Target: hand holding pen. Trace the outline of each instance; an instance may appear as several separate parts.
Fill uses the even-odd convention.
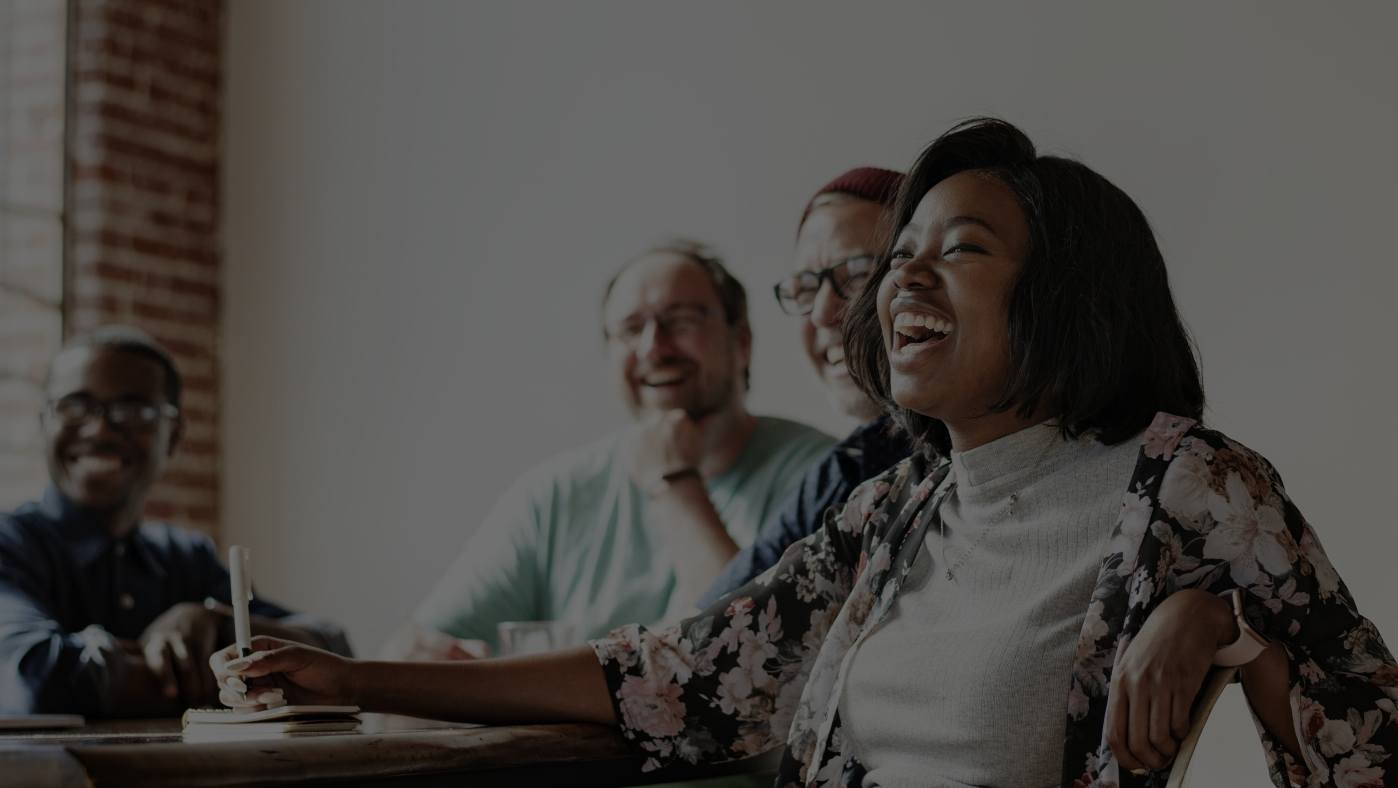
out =
[[[249,551],[240,545],[229,548],[230,594],[234,627],[235,643],[230,647],[213,653],[209,658],[210,667],[214,667],[216,659],[230,655],[221,662],[233,659],[245,660],[254,656],[249,605],[252,598],[251,574],[249,568]],[[228,706],[237,708],[278,706],[286,704],[284,693],[268,679],[250,683],[236,678],[226,681],[215,667],[214,673],[218,684],[219,700]]]
[[[242,646],[235,643],[212,655],[208,662],[220,688],[220,702],[235,708],[283,705],[288,702],[294,705],[356,705],[354,672],[357,662],[316,648],[272,637],[259,636],[251,639],[248,656],[242,656]]]

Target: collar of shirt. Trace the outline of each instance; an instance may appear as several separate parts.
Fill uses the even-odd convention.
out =
[[[840,445],[846,454],[857,457],[870,472],[860,478],[861,481],[890,467],[910,455],[914,450],[913,442],[888,414],[881,415],[856,427]]]
[[[111,550],[116,550],[119,554],[130,551],[144,567],[157,576],[163,576],[165,571],[139,525],[121,539],[114,538],[99,521],[99,517],[66,497],[55,487],[49,486],[41,497],[39,512],[51,522],[55,534],[60,537],[80,567],[89,568]]]

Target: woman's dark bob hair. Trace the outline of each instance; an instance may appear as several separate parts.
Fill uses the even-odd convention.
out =
[[[1013,410],[1027,418],[1039,412],[1057,420],[1067,438],[1089,434],[1108,445],[1124,441],[1147,427],[1158,411],[1199,419],[1205,404],[1195,351],[1172,298],[1163,259],[1144,214],[1124,192],[1080,162],[1039,154],[1024,132],[1001,120],[980,118],[962,122],[934,141],[916,160],[897,195],[889,241],[865,287],[846,312],[845,343],[850,373],[869,396],[881,403],[920,445],[945,454],[951,447],[947,429],[940,421],[900,407],[892,400],[884,336],[877,312],[878,283],[889,273],[892,248],[923,196],[940,181],[963,171],[979,171],[1001,180],[1016,196],[1029,230],[1029,246],[1021,275],[1011,291],[1008,307],[1010,364],[1004,390],[993,411]]]

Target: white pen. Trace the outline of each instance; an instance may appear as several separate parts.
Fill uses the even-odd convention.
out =
[[[235,640],[238,647],[240,656],[245,657],[252,653],[251,642],[249,603],[252,598],[251,576],[248,567],[248,550],[240,546],[231,546],[229,550],[229,559],[231,590],[231,604],[233,611],[235,634]]]

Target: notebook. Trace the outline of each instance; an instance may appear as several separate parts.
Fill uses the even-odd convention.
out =
[[[273,738],[306,733],[352,732],[359,730],[358,706],[289,705],[274,708],[246,711],[227,709],[191,709],[186,711],[182,718],[183,738],[190,741],[239,740],[254,738]]]

